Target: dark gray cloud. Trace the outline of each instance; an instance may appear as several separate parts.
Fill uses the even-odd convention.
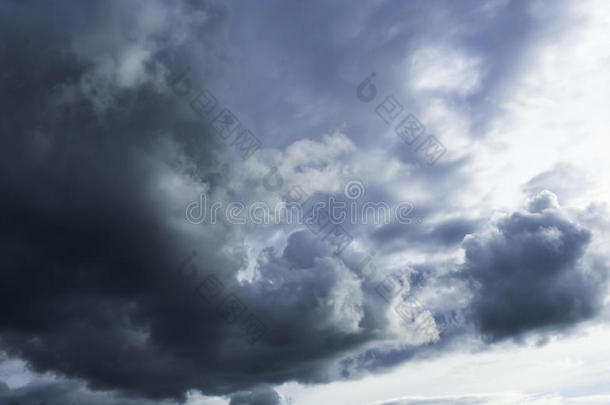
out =
[[[452,22],[465,11],[464,24],[478,27],[457,41],[458,45],[487,50],[501,43],[501,55],[488,65],[485,86],[493,90],[497,79],[516,64],[522,52],[517,45],[536,30],[519,1],[500,4],[512,21],[495,24],[497,17],[483,19],[477,3],[434,2],[427,8],[420,1],[398,7],[389,1],[373,9],[316,3],[311,5],[243,6],[247,12],[238,13],[214,2],[188,0],[167,2],[68,2],[55,6],[42,1],[5,1],[0,8],[1,103],[0,180],[4,198],[0,199],[0,349],[27,362],[35,373],[52,372],[69,381],[32,384],[0,394],[0,403],[101,403],[133,405],[182,401],[189,390],[230,397],[231,405],[281,403],[271,386],[289,381],[326,382],[406,361],[426,350],[414,342],[393,307],[400,301],[379,295],[379,282],[391,271],[404,291],[452,282],[437,261],[425,260],[413,265],[415,272],[407,275],[404,263],[379,268],[379,277],[369,281],[359,276],[362,255],[335,255],[331,245],[307,230],[282,228],[286,236],[285,247],[265,246],[255,258],[253,278],[238,282],[237,274],[251,265],[243,229],[225,224],[192,226],[184,221],[184,207],[200,189],[237,198],[252,191],[232,189],[231,172],[217,163],[228,151],[189,107],[189,97],[204,84],[226,89],[227,65],[235,66],[238,90],[228,91],[227,103],[239,110],[249,109],[255,132],[274,147],[322,132],[353,117],[355,143],[371,145],[379,128],[344,111],[345,98],[357,103],[353,87],[363,68],[357,67],[362,58],[375,61],[388,84],[403,76],[389,61],[405,58],[426,35],[435,40],[434,27]],[[557,200],[547,193],[530,200],[528,212],[516,213],[499,224],[496,233],[484,234],[481,219],[457,217],[408,226],[391,224],[374,229],[355,226],[348,229],[383,255],[414,247],[420,251],[466,248],[466,262],[461,273],[472,285],[471,317],[482,332],[495,339],[542,327],[575,323],[596,313],[604,269],[582,262],[592,235],[561,214]],[[412,166],[413,183],[429,196],[415,203],[420,217],[456,209],[451,193],[467,182],[469,157],[443,161],[426,168],[404,150],[397,152],[399,162]],[[175,94],[168,82],[168,69],[175,73],[190,65],[193,90],[188,97]],[[395,190],[371,184],[365,198],[392,203],[396,196]],[[458,312],[447,303],[434,318],[449,323]],[[245,321],[255,319],[264,331],[254,339],[244,327]],[[239,46],[228,42],[227,25],[231,21]],[[535,189],[548,179],[544,176],[526,186]],[[468,102],[477,105],[486,94],[475,94]],[[512,25],[521,23],[521,31],[512,33]]]
[[[517,212],[500,221],[495,229],[486,235],[477,235],[464,242],[466,257],[463,273],[471,282],[475,292],[471,305],[472,315],[475,323],[483,333],[494,339],[515,336],[525,331],[550,327],[560,328],[592,317],[599,309],[607,277],[606,269],[598,263],[591,263],[584,260],[586,250],[591,241],[592,234],[565,216],[557,204],[556,196],[545,190],[528,202],[529,211]]]
[[[164,401],[155,401],[140,399],[118,397],[113,392],[95,392],[87,389],[83,383],[74,381],[66,382],[67,381],[58,382],[40,382],[32,383],[20,388],[3,392],[0,389],[0,405],[54,405],[77,404],[104,405],[168,405],[171,403]]]
[[[139,398],[183,400],[190,388],[221,395],[287,381],[329,381],[340,375],[333,365],[341,355],[374,337],[373,329],[388,325],[381,297],[372,295],[365,304],[367,313],[375,311],[374,317],[343,311],[343,298],[359,297],[358,283],[343,262],[324,246],[312,263],[294,247],[307,242],[296,237],[281,256],[269,249],[259,256],[260,277],[250,283],[237,283],[234,276],[246,261],[239,230],[222,224],[200,228],[184,226],[183,209],[190,196],[178,194],[187,187],[173,189],[175,179],[199,186],[219,184],[210,179],[221,170],[212,165],[215,155],[223,153],[208,129],[189,108],[187,100],[176,95],[169,89],[163,65],[154,58],[170,61],[170,68],[206,61],[192,68],[204,79],[216,60],[204,60],[212,52],[204,46],[222,29],[223,10],[204,2],[137,3],[131,8],[99,3],[67,3],[59,8],[41,3],[7,2],[2,7],[3,60],[7,60],[1,83],[3,112],[0,168],[0,183],[6,196],[0,202],[2,254],[0,296],[0,347],[11,356],[24,359],[35,372],[53,372],[68,378],[82,378],[92,390],[112,390]],[[230,297],[265,325],[266,333],[255,341],[218,307],[228,302],[203,296],[212,276],[225,287],[221,298]],[[65,387],[53,385],[23,390],[24,398],[49,389],[63,399]],[[192,250],[198,253],[187,268],[195,272],[187,278],[181,277],[179,265]],[[306,271],[287,270],[298,262]]]
[[[221,226],[206,234],[188,234],[171,225],[182,219],[185,196],[171,196],[163,186],[163,176],[171,174],[200,184],[216,169],[210,164],[214,155],[222,152],[182,98],[175,97],[166,84],[163,68],[151,57],[158,53],[173,55],[184,65],[193,61],[179,59],[184,48],[199,56],[202,41],[215,33],[209,26],[218,23],[214,7],[200,2],[176,2],[169,6],[141,1],[129,9],[109,4],[72,2],[59,6],[41,2],[4,2],[1,9],[2,57],[6,62],[0,83],[3,107],[0,181],[5,197],[0,202],[2,254],[0,346],[12,356],[24,358],[36,372],[53,371],[71,377],[82,377],[95,389],[118,389],[130,394],[156,398],[182,398],[188,389],[199,388],[206,392],[226,393],[258,383],[257,362],[239,352],[249,346],[243,333],[231,341],[236,328],[219,317],[215,307],[196,298],[193,281],[180,278],[176,269],[186,253],[196,248],[201,272],[217,272],[219,279],[230,279],[242,263],[239,251],[226,255],[220,254],[222,244],[232,239],[232,230]],[[227,378],[215,373],[220,366],[237,373]],[[233,355],[224,356],[219,348],[225,343],[233,347]],[[171,36],[178,30],[190,41],[182,44]],[[139,52],[149,52],[151,56],[138,65]],[[200,15],[195,23],[186,17]]]

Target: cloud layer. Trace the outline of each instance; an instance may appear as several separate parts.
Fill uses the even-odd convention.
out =
[[[74,403],[141,405],[194,401],[194,395],[223,396],[231,405],[287,403],[277,390],[283,383],[322,384],[388,370],[410,360],[440,356],[458,346],[471,347],[567,332],[602,313],[607,296],[606,199],[600,177],[587,178],[586,161],[541,159],[514,167],[524,149],[507,134],[505,116],[520,117],[511,97],[527,65],[528,54],[566,24],[564,3],[551,6],[517,1],[472,2],[386,3],[348,7],[320,2],[234,7],[210,1],[70,2],[52,6],[44,2],[8,1],[0,7],[2,115],[0,145],[0,218],[0,348],[7,358],[22,359],[36,378],[17,387],[0,382],[0,404]],[[185,219],[185,209],[203,193],[221,202],[307,203],[331,198],[351,204],[348,211],[381,201],[392,207],[409,203],[410,222],[315,224],[232,225],[225,222],[193,224]],[[409,146],[394,126],[409,114],[418,117],[427,132]],[[419,142],[435,134],[446,149],[438,161],[428,162]],[[236,138],[247,129],[260,140],[255,153],[245,157]],[[374,71],[374,101],[356,97],[357,85]],[[379,106],[393,98],[400,113],[395,117]],[[205,112],[204,100],[214,100],[214,114]],[[362,186],[357,195],[346,192],[349,184]],[[464,403],[479,403],[477,397],[463,397]]]

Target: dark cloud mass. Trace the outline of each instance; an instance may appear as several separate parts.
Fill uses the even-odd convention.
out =
[[[565,326],[591,317],[599,309],[606,279],[606,269],[602,266],[584,262],[583,258],[592,237],[592,233],[568,219],[559,208],[556,196],[548,191],[543,191],[528,202],[529,211],[517,212],[502,220],[490,234],[472,237],[464,242],[466,257],[463,273],[471,280],[476,292],[471,307],[475,322],[482,332],[494,339],[517,335],[522,332],[537,328]]]
[[[470,192],[474,155],[450,151],[435,167],[418,164],[413,151],[395,147],[396,136],[386,145],[376,145],[388,139],[371,103],[367,117],[354,93],[364,60],[379,60],[378,96],[394,93],[405,103],[417,104],[401,87],[391,88],[384,80],[404,81],[410,53],[435,41],[481,53],[503,50],[481,73],[482,90],[454,100],[481,107],[464,131],[478,140],[496,108],[481,106],[503,89],[501,77],[518,66],[536,25],[521,1],[496,2],[487,8],[471,2],[411,2],[401,8],[392,2],[358,8],[322,2],[261,6],[245,2],[240,13],[220,2],[187,0],[75,1],[61,2],[5,0],[0,6],[0,134],[0,366],[14,360],[27,364],[26,382],[0,375],[0,405],[69,404],[151,405],[184,403],[191,395],[221,396],[232,405],[274,405],[288,402],[278,385],[288,383],[317,384],[360,376],[432,353],[440,353],[458,338],[494,341],[535,331],[560,330],[592,317],[599,311],[606,286],[606,267],[589,254],[607,208],[592,202],[587,212],[568,211],[563,202],[578,186],[578,176],[560,187],[571,166],[559,166],[526,182],[527,208],[492,223],[480,214],[493,210],[456,197],[457,191]],[[185,207],[204,191],[210,196],[244,201],[260,197],[262,173],[270,172],[272,161],[281,167],[285,188],[297,179],[315,195],[341,196],[343,177],[372,172],[380,184],[367,183],[365,199],[391,202],[413,197],[418,223],[346,224],[355,241],[337,255],[328,239],[302,225],[232,226],[225,221],[195,225],[185,220]],[[238,114],[243,125],[259,128],[266,147],[245,163],[188,104],[203,86],[218,87],[218,102],[249,113]],[[448,42],[435,27],[454,24],[465,33]],[[178,91],[174,78],[188,67],[189,78]],[[233,71],[239,90],[226,85]],[[478,403],[476,398],[464,397],[461,403]],[[504,12],[514,21],[497,21]],[[559,187],[560,198],[548,190]],[[358,103],[357,113],[346,112]]]
[[[184,227],[183,207],[191,196],[180,195],[172,179],[213,186],[213,155],[223,153],[206,128],[168,86],[165,67],[154,58],[169,59],[174,66],[196,65],[203,79],[215,62],[205,45],[222,32],[222,8],[199,2],[136,2],[128,7],[118,3],[74,2],[55,7],[43,2],[14,2],[3,3],[0,28],[3,36],[2,60],[6,61],[1,83],[3,109],[0,182],[4,196],[0,202],[1,228],[0,345],[10,355],[26,360],[35,372],[54,372],[63,377],[83,379],[92,390],[109,390],[133,397],[184,400],[187,390],[198,389],[208,395],[237,393],[231,403],[268,403],[278,395],[268,389],[255,391],[259,384],[289,381],[328,381],[340,375],[332,366],[338,357],[372,337],[371,331],[388,324],[384,311],[389,306],[378,297],[366,305],[368,314],[341,313],[342,299],[358,290],[348,268],[326,248],[315,261],[299,255],[291,243],[281,257],[269,249],[259,258],[261,277],[252,283],[235,283],[235,275],[245,261],[237,230],[221,224],[198,230]],[[266,325],[267,333],[253,344],[238,326],[219,316],[216,302],[206,302],[194,291],[204,276],[213,275],[239,298],[248,309]],[[59,383],[6,394],[30,403],[38,395],[64,401],[76,394]],[[193,250],[198,253],[192,264],[198,278],[186,280],[178,275],[179,263]],[[293,262],[310,269],[305,272],[286,272]]]
[[[135,2],[128,10],[116,3],[72,2],[59,6],[43,2],[4,2],[1,8],[2,60],[7,62],[2,71],[2,136],[0,140],[2,198],[0,202],[1,220],[2,280],[0,287],[0,341],[4,350],[29,362],[36,371],[55,371],[69,377],[83,377],[92,388],[118,389],[129,394],[154,398],[181,398],[188,389],[198,387],[213,393],[229,392],[250,382],[238,378],[228,382],[215,372],[221,367],[255,377],[257,365],[234,348],[234,356],[219,357],[222,335],[233,332],[231,326],[223,323],[209,306],[187,298],[194,296],[193,286],[178,278],[176,268],[186,253],[195,247],[204,261],[203,271],[223,269],[222,277],[229,277],[239,266],[239,256],[218,255],[223,238],[230,239],[232,231],[219,227],[215,236],[187,237],[172,225],[171,212],[180,219],[182,211],[161,188],[162,176],[171,173],[200,181],[211,171],[210,155],[220,153],[203,126],[190,115],[185,102],[176,98],[165,83],[162,66],[150,58],[138,66],[113,65],[121,53],[143,49],[151,53],[179,53],[187,45],[196,56],[200,47],[199,42],[179,43],[163,30],[176,21],[190,39],[213,34],[202,17],[198,23],[189,25],[187,16],[196,13],[213,17],[217,10],[205,3],[175,2],[165,7],[159,3]],[[169,21],[142,22],[147,12],[153,20],[156,12]],[[241,338],[235,344],[248,345]],[[138,70],[133,78],[130,69]]]
[[[47,383],[33,384],[8,392],[0,397],[0,405],[11,405],[30,404],[35,405],[39,404],[50,405],[82,404],[95,405],[169,405],[169,403],[164,401],[155,401],[142,399],[124,398],[117,398],[106,392],[92,392],[86,389],[82,383],[74,382],[53,382]]]

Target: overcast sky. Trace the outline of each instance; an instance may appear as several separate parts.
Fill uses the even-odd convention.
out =
[[[472,404],[610,404],[609,181],[610,5],[604,1],[207,1],[201,0],[65,1],[59,2],[6,0],[0,4],[1,117],[0,124],[0,405],[71,404],[151,405]]]

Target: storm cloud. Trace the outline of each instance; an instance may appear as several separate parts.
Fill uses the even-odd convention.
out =
[[[466,262],[463,270],[476,291],[471,306],[474,320],[482,332],[495,339],[517,335],[522,332],[537,328],[568,326],[591,317],[600,309],[608,271],[602,265],[583,260],[592,236],[591,232],[571,220],[562,211],[554,194],[545,190],[528,201],[527,210],[514,213],[500,221],[488,235],[470,237],[464,243]]]
[[[205,44],[221,31],[223,8],[205,3],[137,3],[132,10],[99,3],[66,5],[60,9],[43,3],[27,4],[12,2],[3,6],[3,59],[10,62],[3,73],[2,187],[6,196],[0,203],[3,218],[0,344],[9,355],[26,360],[35,372],[53,372],[68,378],[82,378],[93,390],[112,390],[132,397],[185,399],[185,392],[196,388],[207,394],[225,395],[291,379],[302,381],[329,381],[342,375],[337,363],[341,355],[374,338],[371,330],[388,324],[389,305],[371,290],[370,303],[361,302],[358,280],[328,246],[322,246],[318,259],[302,261],[294,251],[321,242],[300,240],[294,234],[282,256],[268,248],[259,258],[259,278],[244,283],[236,282],[236,274],[244,265],[246,254],[240,243],[240,230],[223,223],[203,228],[189,227],[183,219],[183,208],[197,189],[216,190],[214,179],[223,175],[214,158],[227,152],[172,84],[177,68],[201,60],[197,70],[202,81],[207,67],[215,63]],[[9,397],[27,401],[43,392],[50,397],[66,398],[65,387],[52,384],[9,393]],[[347,296],[376,317],[342,310]],[[246,394],[235,394],[233,403],[244,403]],[[307,271],[289,268],[300,261]],[[251,323],[246,328],[235,316]],[[221,286],[221,296],[211,289]],[[36,28],[25,29],[27,20]]]
[[[213,1],[49,2],[8,0],[0,6],[1,110],[0,132],[0,370],[8,369],[0,382],[0,405],[78,403],[124,405],[195,403],[203,396],[234,405],[289,404],[286,385],[315,386],[386,372],[414,360],[438,358],[460,347],[492,348],[499,341],[572,330],[603,313],[607,292],[607,208],[602,191],[584,195],[597,184],[577,162],[532,160],[532,167],[511,166],[515,155],[501,155],[511,136],[501,119],[516,102],[501,103],[527,68],[533,47],[567,24],[562,5],[526,5],[523,1],[379,3],[353,7],[337,2],[243,4],[239,6]],[[223,208],[218,222],[193,223],[185,213],[204,194],[216,202],[281,204],[331,198],[362,208],[366,204],[411,207],[409,221],[382,223],[234,224]],[[427,130],[417,142],[436,136],[446,148],[438,161],[430,162],[421,147],[405,143],[393,126],[409,113],[418,116]],[[375,100],[364,101],[355,95],[360,82],[375,70]],[[391,97],[398,101],[402,115],[391,124],[380,106]],[[455,401],[480,404],[478,396],[457,395]],[[249,135],[257,143],[244,154],[243,142]],[[349,184],[361,186],[356,196],[347,192]],[[23,362],[23,371],[7,365],[10,361]]]

